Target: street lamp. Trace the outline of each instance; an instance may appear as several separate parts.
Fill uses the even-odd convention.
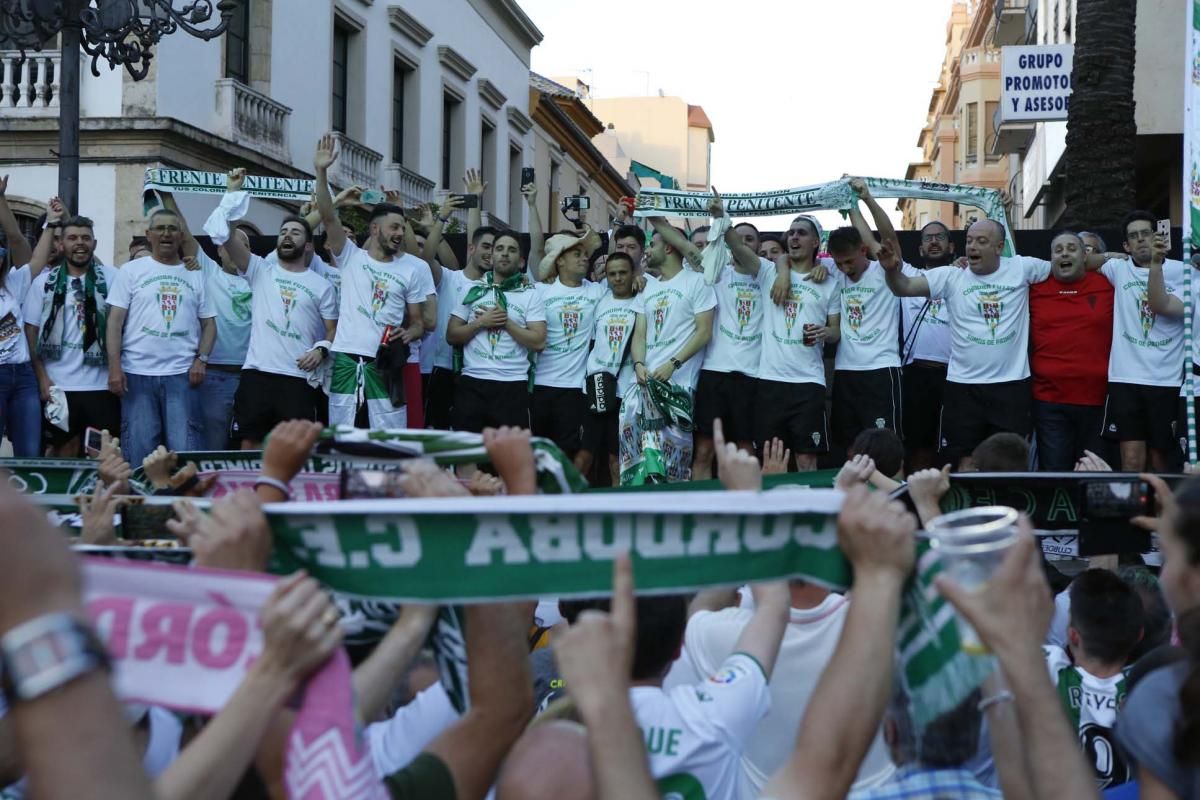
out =
[[[102,58],[112,70],[123,65],[135,81],[147,76],[154,47],[162,37],[181,29],[190,35],[208,41],[224,33],[238,4],[237,0],[182,0],[181,8],[175,9],[175,0],[0,0],[0,41],[24,51],[28,49],[40,50],[45,42],[62,32],[62,52],[60,69],[59,194],[70,213],[77,213],[79,180],[79,74],[81,49],[92,57],[91,70],[93,75],[100,76],[98,64]],[[212,27],[200,27],[213,17],[214,5],[220,20]]]

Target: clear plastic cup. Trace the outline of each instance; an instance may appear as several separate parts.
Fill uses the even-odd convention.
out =
[[[1001,564],[1008,550],[1016,542],[1018,511],[1001,505],[970,508],[942,515],[930,521],[925,528],[933,548],[939,553],[945,574],[967,590],[977,591],[985,585]],[[988,652],[978,635],[966,620],[959,616],[958,621],[962,650],[974,654],[983,654]]]

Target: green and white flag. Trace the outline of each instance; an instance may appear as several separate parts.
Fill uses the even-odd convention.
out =
[[[425,499],[282,504],[266,506],[275,541],[274,571],[290,572],[301,568],[340,595],[366,602],[434,602],[445,605],[501,600],[608,595],[611,588],[611,560],[620,553],[630,552],[639,594],[684,593],[715,586],[797,577],[834,589],[848,588],[852,570],[837,546],[836,517],[843,495],[833,490],[757,492],[733,499],[728,492],[689,492],[683,505],[677,493],[632,493],[617,506],[604,494]],[[961,650],[954,611],[937,593],[931,582],[941,566],[923,545],[917,574],[904,595],[899,638],[904,675],[922,723],[957,704],[992,668],[991,659],[969,656]]]
[[[149,168],[145,171],[143,192],[162,191],[172,193],[193,193],[222,195],[226,192],[227,177],[225,173],[165,168]],[[246,176],[243,188],[250,196],[266,199],[301,201],[309,200],[315,188],[315,181],[311,179],[267,176]]]
[[[846,211],[857,199],[848,177],[829,183],[776,191],[722,194],[726,214],[731,218],[775,215],[826,210]],[[881,199],[904,198],[939,200],[980,208],[988,218],[1003,224],[1006,234],[1005,255],[1014,255],[1013,239],[1000,193],[994,189],[976,186],[895,179],[864,178],[873,196]],[[691,192],[645,187],[638,191],[634,209],[635,217],[671,216],[678,217],[708,217],[709,192]]]

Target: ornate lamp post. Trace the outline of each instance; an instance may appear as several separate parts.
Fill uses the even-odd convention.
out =
[[[59,157],[59,195],[71,213],[78,211],[79,137],[80,112],[79,97],[80,50],[91,56],[91,72],[98,77],[100,59],[107,61],[111,70],[123,65],[134,80],[141,80],[148,72],[154,47],[162,37],[180,30],[204,40],[210,40],[224,33],[238,4],[237,0],[182,0],[180,9],[175,8],[175,0],[0,0],[0,39],[24,51],[28,49],[40,50],[44,43],[62,32],[62,49],[59,98],[60,106]],[[213,18],[214,6],[219,15],[218,23],[209,27],[200,27]]]

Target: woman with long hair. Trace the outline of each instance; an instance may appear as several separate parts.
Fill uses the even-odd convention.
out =
[[[1164,562],[1160,584],[1176,619],[1177,633],[1187,657],[1150,673],[1135,686],[1117,720],[1118,742],[1137,763],[1141,797],[1151,800],[1200,800],[1200,477],[1187,480],[1173,494],[1162,480],[1154,476],[1142,476],[1154,486],[1163,507],[1160,518],[1135,518],[1134,523],[1157,531]]]

